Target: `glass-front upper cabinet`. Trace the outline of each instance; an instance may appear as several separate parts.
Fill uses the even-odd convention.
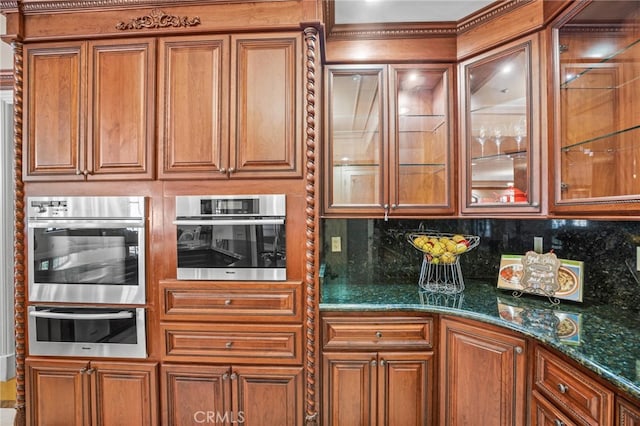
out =
[[[360,66],[333,65],[326,68],[327,109],[326,114],[325,184],[324,211],[325,215],[337,215],[373,217],[408,216],[420,214],[452,214],[456,208],[452,200],[453,175],[451,142],[452,138],[452,67],[447,65],[382,65]]]
[[[637,0],[625,1],[599,1],[581,2],[563,17],[553,30],[555,86],[554,167],[555,178],[553,211],[558,212],[593,212],[622,213],[640,209],[640,4]]]
[[[539,50],[537,34],[464,61],[460,64],[461,126],[461,154],[463,167],[461,171],[461,212],[471,214],[537,213],[541,211],[541,194],[542,174],[540,168],[541,148],[540,115]]]

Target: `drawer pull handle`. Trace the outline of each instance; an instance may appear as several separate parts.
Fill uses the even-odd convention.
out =
[[[233,344],[232,342],[227,342],[225,345],[226,348],[231,348]]]
[[[375,335],[376,335],[377,338],[382,338],[382,333],[381,331],[377,331]]]
[[[564,422],[558,419],[555,419],[554,421],[554,425],[557,426],[565,426]]]
[[[228,305],[232,305],[230,304],[232,303],[230,299],[226,299],[228,300],[225,300],[224,304],[228,306]]]
[[[557,386],[560,393],[564,394],[568,392],[569,388],[568,386],[562,383],[559,383],[558,386]]]

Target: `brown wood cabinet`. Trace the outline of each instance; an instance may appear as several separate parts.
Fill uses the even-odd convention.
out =
[[[25,97],[24,144],[27,156],[23,164],[24,180],[61,180],[152,179],[154,170],[153,147],[155,136],[154,128],[155,40],[143,39],[31,44],[25,46]]]
[[[640,426],[640,406],[635,406],[623,399],[618,398],[616,404],[616,425],[621,426]]]
[[[548,401],[537,391],[533,391],[531,401],[531,415],[530,424],[533,426],[572,426],[577,425],[569,418],[563,412]]]
[[[161,380],[163,400],[162,424],[179,426],[207,422],[213,424],[260,424],[278,426],[297,426],[303,424],[303,371],[301,367],[279,367],[184,365],[164,364],[162,368],[162,376]]]
[[[482,419],[482,425],[525,425],[526,391],[526,342],[524,338],[497,327],[444,316],[441,320],[440,335],[440,384],[440,425],[464,425],[477,424],[478,419]]]
[[[433,404],[434,381],[433,316],[392,316],[386,317],[370,316],[328,315],[322,318],[323,348],[322,375],[322,424],[335,426],[342,425],[419,425],[432,424],[435,419]]]
[[[158,105],[159,117],[159,177],[165,179],[208,178],[229,178],[302,177],[302,127],[301,80],[302,36],[298,31],[266,34],[214,35],[161,38],[159,42],[159,68],[160,72]]]
[[[26,362],[26,388],[28,399],[27,424],[35,426],[54,425],[107,425],[130,424],[156,426],[158,419],[156,363],[92,361],[64,361],[48,359],[31,360]]]
[[[533,387],[559,410],[571,419],[577,424],[584,425],[608,425],[613,423],[613,415],[614,393],[579,370],[544,348],[536,346],[535,357]]]
[[[453,66],[417,64],[413,65],[333,65],[326,67],[325,88],[327,101],[326,114],[325,186],[324,211],[327,215],[340,214],[384,217],[422,214],[426,213],[451,214],[455,211],[453,181],[454,160],[453,149]]]

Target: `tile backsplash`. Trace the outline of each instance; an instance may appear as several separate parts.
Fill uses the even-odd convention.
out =
[[[406,234],[420,230],[433,230],[439,232],[478,235],[481,243],[474,249],[462,255],[460,262],[464,278],[496,282],[501,254],[522,254],[533,249],[534,237],[543,237],[543,252],[553,251],[559,258],[583,261],[585,266],[584,289],[584,303],[608,304],[619,309],[640,312],[640,273],[636,272],[636,251],[640,244],[640,221],[608,221],[561,219],[539,220],[469,219],[382,220],[371,219],[324,219],[322,223],[322,270],[324,282],[341,281],[353,284],[377,282],[387,284],[418,281],[423,256],[406,241]]]

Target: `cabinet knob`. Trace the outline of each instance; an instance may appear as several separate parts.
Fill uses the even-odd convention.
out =
[[[565,394],[567,391],[568,393],[569,388],[568,386],[562,383],[559,383],[557,387],[560,393]]]
[[[372,360],[370,364],[374,367],[378,365],[377,364],[376,360]]]
[[[516,354],[522,354],[523,352],[523,348],[520,346],[516,346],[515,349]]]
[[[228,170],[229,174],[236,172],[234,171],[236,170],[232,167],[231,166]]]
[[[376,337],[378,338],[382,338],[383,335],[381,331],[377,331],[375,334]]]
[[[85,169],[82,173],[84,176],[88,176],[89,175],[89,171]]]
[[[230,299],[226,299],[228,300],[225,300],[224,304],[228,306],[228,305],[232,305],[230,304],[232,303]]]
[[[227,171],[226,168],[220,168],[219,171],[221,174],[226,174]]]
[[[222,380],[226,380],[229,379],[229,374],[230,373],[226,372],[222,375]]]
[[[90,368],[86,370],[86,373],[89,375],[93,374],[95,371],[95,369],[94,368]]]
[[[233,372],[230,376],[230,379],[233,380],[237,379],[238,376],[237,373]]]
[[[386,364],[386,362],[383,358],[380,362],[380,364],[383,368]]]
[[[81,175],[82,173],[83,172],[79,169],[76,170],[76,175]]]
[[[225,345],[226,348],[231,348],[233,344],[233,342],[227,342]]]
[[[557,426],[565,426],[564,422],[558,419],[555,419],[554,421],[554,425]]]
[[[395,210],[398,206],[397,207],[397,203],[396,205],[395,203],[391,205],[391,209]]]

